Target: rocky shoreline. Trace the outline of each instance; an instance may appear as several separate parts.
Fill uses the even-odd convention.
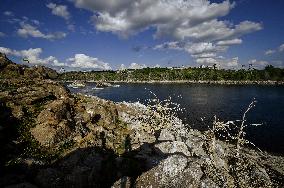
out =
[[[0,153],[0,187],[104,187],[262,187],[284,187],[284,158],[242,147],[240,156],[236,157],[235,145],[218,140],[212,131],[202,132],[188,128],[169,110],[168,105],[156,100],[155,105],[143,105],[139,103],[116,103],[95,97],[78,94],[71,94],[69,90],[60,83],[50,79],[49,69],[43,69],[45,72],[44,76],[36,74],[31,80],[24,72],[16,72],[23,68],[18,65],[13,64],[5,57],[1,55],[0,64],[0,86]],[[9,75],[20,74],[17,78],[12,79]]]

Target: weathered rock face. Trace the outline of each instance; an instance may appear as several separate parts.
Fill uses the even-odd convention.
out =
[[[94,97],[81,95],[73,95],[62,85],[54,81],[39,79],[46,77],[43,67],[37,79],[0,79],[0,149],[0,167],[0,187],[8,186],[17,187],[25,186],[34,187],[170,187],[279,187],[284,186],[283,158],[253,151],[244,148],[240,157],[236,158],[234,146],[218,140],[208,132],[203,133],[188,128],[177,118],[173,118],[172,126],[158,125],[153,126],[151,122],[159,122],[160,115],[156,113],[150,113],[146,106],[139,104],[115,103]],[[1,55],[0,71],[13,70],[17,75],[20,68]],[[146,118],[150,121],[142,121]]]

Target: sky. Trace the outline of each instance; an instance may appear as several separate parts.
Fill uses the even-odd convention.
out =
[[[212,66],[216,64],[219,68],[232,69],[251,66],[261,69],[268,65],[272,65],[276,67],[284,67],[284,0],[278,0],[186,0],[39,0],[0,0],[0,51],[18,64],[43,65],[62,71],[80,70],[84,71],[93,70],[115,70],[129,68],[137,69],[147,67],[187,67]]]

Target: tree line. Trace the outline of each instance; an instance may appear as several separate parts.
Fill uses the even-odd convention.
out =
[[[166,81],[189,80],[207,80],[218,81],[222,80],[245,81],[249,80],[252,81],[265,81],[269,80],[276,81],[284,81],[284,69],[280,68],[273,67],[272,65],[268,65],[262,70],[254,69],[226,70],[222,69],[220,70],[208,68],[185,68],[181,69],[165,68],[148,68],[132,70],[131,69],[115,71],[101,71],[79,72],[81,71],[65,72],[60,74],[59,77],[62,80],[83,80],[106,81]]]

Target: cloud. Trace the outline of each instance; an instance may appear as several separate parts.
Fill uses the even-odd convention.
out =
[[[121,1],[111,0],[107,1],[103,0],[71,0],[77,8],[82,8],[93,12],[91,20],[97,31],[107,32],[111,32],[121,37],[125,38],[151,28],[155,30],[154,37],[159,38],[163,37],[167,39],[171,39],[175,42],[168,42],[156,46],[151,49],[165,49],[182,50],[188,52],[195,60],[200,62],[205,60],[212,61],[221,61],[217,58],[219,53],[225,52],[230,46],[242,44],[241,36],[263,29],[262,24],[246,20],[234,24],[228,21],[219,19],[228,14],[235,7],[235,3],[225,0],[218,3],[212,3],[208,0],[177,0],[173,1],[167,0],[157,0],[153,1],[149,0],[119,0]],[[223,61],[224,62],[235,64],[236,60],[232,61]],[[134,50],[138,51],[142,48],[135,48]],[[199,59],[204,58],[203,60]]]
[[[172,42],[166,42],[162,44],[157,45],[154,47],[152,48],[155,50],[171,49],[178,50],[182,50],[184,49],[186,44],[185,42],[174,41]]]
[[[269,62],[260,60],[261,61],[255,59],[251,60],[247,63],[253,67],[251,68],[262,69],[266,66],[269,65]]]
[[[0,33],[0,38],[3,37],[7,36],[6,35],[5,33],[1,32]]]
[[[228,46],[233,45],[242,44],[242,40],[240,39],[231,39],[233,40],[229,40],[219,41],[218,40],[217,45],[222,46]]]
[[[38,30],[37,27],[31,25],[24,22],[21,22],[20,24],[21,28],[17,30],[17,34],[22,37],[26,38],[28,37],[41,38],[51,40],[59,39],[64,38],[66,37],[66,33],[62,32],[58,32],[45,34]]]
[[[154,68],[161,68],[161,65],[157,64],[154,66],[152,67]]]
[[[216,63],[217,67],[226,69],[233,68],[238,68],[239,66],[238,57],[231,58],[227,59],[221,56],[218,56],[219,53],[226,52],[229,46],[224,45],[226,44],[229,45],[233,45],[240,42],[239,40],[232,40],[230,41],[223,41],[221,44],[217,42],[218,43],[204,42],[195,43],[185,42],[177,42],[179,41],[171,42],[167,42],[153,47],[153,49],[158,50],[168,49],[184,51],[190,54],[197,64],[202,65],[208,66],[212,66]]]
[[[102,61],[97,58],[91,57],[84,54],[74,54],[76,55],[72,58],[67,59],[66,63],[66,67],[67,66],[71,68],[89,69],[97,69],[110,70],[111,68],[108,63],[106,63]]]
[[[15,54],[12,54],[12,51],[11,49],[3,47],[0,47],[0,51],[1,53],[5,53],[7,55],[11,54],[13,55]]]
[[[277,51],[273,50],[267,50],[265,53],[265,55],[271,55],[275,53]]]
[[[98,30],[103,31],[109,31],[121,35],[128,36],[144,30],[150,27],[157,27],[158,33],[166,28],[173,37],[175,32],[184,27],[191,27],[205,21],[213,19],[217,17],[226,15],[233,6],[229,1],[225,1],[219,4],[213,3],[211,4],[207,1],[202,0],[186,1],[181,0],[171,1],[164,0],[150,1],[133,0],[111,1],[107,3],[102,0],[96,1],[91,3],[89,0],[74,0],[76,6],[82,8],[88,9],[99,13],[93,16],[93,22]]]
[[[186,45],[184,49],[189,53],[193,55],[199,55],[213,53],[224,52],[227,48],[226,46],[222,46],[214,45],[213,43],[203,42],[201,43],[195,43],[187,45]]]
[[[4,19],[9,23],[12,24],[16,23],[19,24],[23,23],[30,22],[30,23],[38,26],[41,25],[40,21],[39,21],[35,19],[29,19],[29,18],[25,16],[19,17],[21,18],[16,18],[14,14],[10,15],[11,18]]]
[[[283,44],[279,46],[279,52],[283,52],[284,50],[284,44]]]
[[[128,68],[123,64],[121,64],[118,69],[119,70],[124,70]]]
[[[27,50],[14,50],[9,48],[1,47],[0,48],[0,52],[17,57],[28,59],[29,63],[32,64],[42,65],[57,69],[59,70],[61,68],[65,68],[65,70],[92,70],[96,69],[105,70],[110,70],[111,68],[108,63],[106,63],[102,61],[97,58],[88,56],[84,54],[75,54],[74,57],[66,59],[65,62],[60,62],[56,57],[52,56],[51,56],[44,58],[41,57],[42,52],[43,52],[41,48],[31,48]]]
[[[227,69],[238,68],[239,66],[239,61],[238,57],[235,57],[230,59],[226,59],[223,57],[215,57],[211,58],[200,58],[196,59],[196,62],[200,65],[209,66],[213,66],[215,64],[218,68]]]
[[[131,63],[129,67],[127,68],[132,69],[142,69],[148,67],[144,64],[141,65],[136,63]]]
[[[3,47],[0,47],[0,52],[7,54],[5,55],[10,55],[22,58],[28,59],[30,64],[36,64],[50,66],[63,66],[64,64],[59,62],[55,57],[51,56],[50,56],[46,58],[40,58],[40,57],[42,53],[42,49],[40,48],[31,48],[27,50],[22,50],[18,51]]]
[[[46,5],[49,9],[51,9],[52,14],[60,17],[64,19],[65,19],[67,26],[68,30],[74,31],[75,29],[75,25],[70,21],[71,17],[71,15],[69,11],[68,12],[68,7],[65,5],[59,5],[54,3],[50,3]]]
[[[70,14],[68,10],[67,6],[63,5],[58,5],[54,3],[50,3],[46,5],[46,6],[52,10],[52,14],[63,18],[66,20],[69,20],[70,18]]]
[[[6,16],[14,16],[14,13],[10,11],[6,11],[2,13]]]
[[[281,44],[278,48],[274,49],[270,49],[266,51],[265,50],[265,55],[271,55],[277,52],[284,52],[284,44]]]
[[[191,42],[180,42],[176,41],[174,42],[167,42],[156,46],[152,49],[158,50],[159,49],[166,49],[179,50],[184,51],[188,53],[195,59],[197,63],[204,62],[206,62],[206,64],[209,64],[209,62],[215,62],[210,64],[214,64],[216,63],[214,58],[217,57],[218,53],[220,53],[225,52],[228,48],[228,46],[223,45],[219,45],[209,42],[189,43]],[[231,40],[228,43],[230,42],[232,44]]]
[[[228,14],[235,5],[228,0],[226,0],[220,3],[211,3],[207,0],[194,0],[190,1],[178,0],[173,1],[165,0],[160,0],[152,1],[148,0],[144,1],[138,0],[124,0],[118,1],[112,0],[108,1],[102,0],[93,1],[89,0],[73,0],[76,7],[93,11],[94,13],[92,20],[97,30],[114,33],[124,37],[135,34],[151,27],[156,28],[156,37],[169,36],[181,40],[188,39],[200,41],[229,40],[243,35],[252,32],[262,29],[261,24],[249,21],[244,21],[235,26],[226,21],[220,21],[217,19]]]

